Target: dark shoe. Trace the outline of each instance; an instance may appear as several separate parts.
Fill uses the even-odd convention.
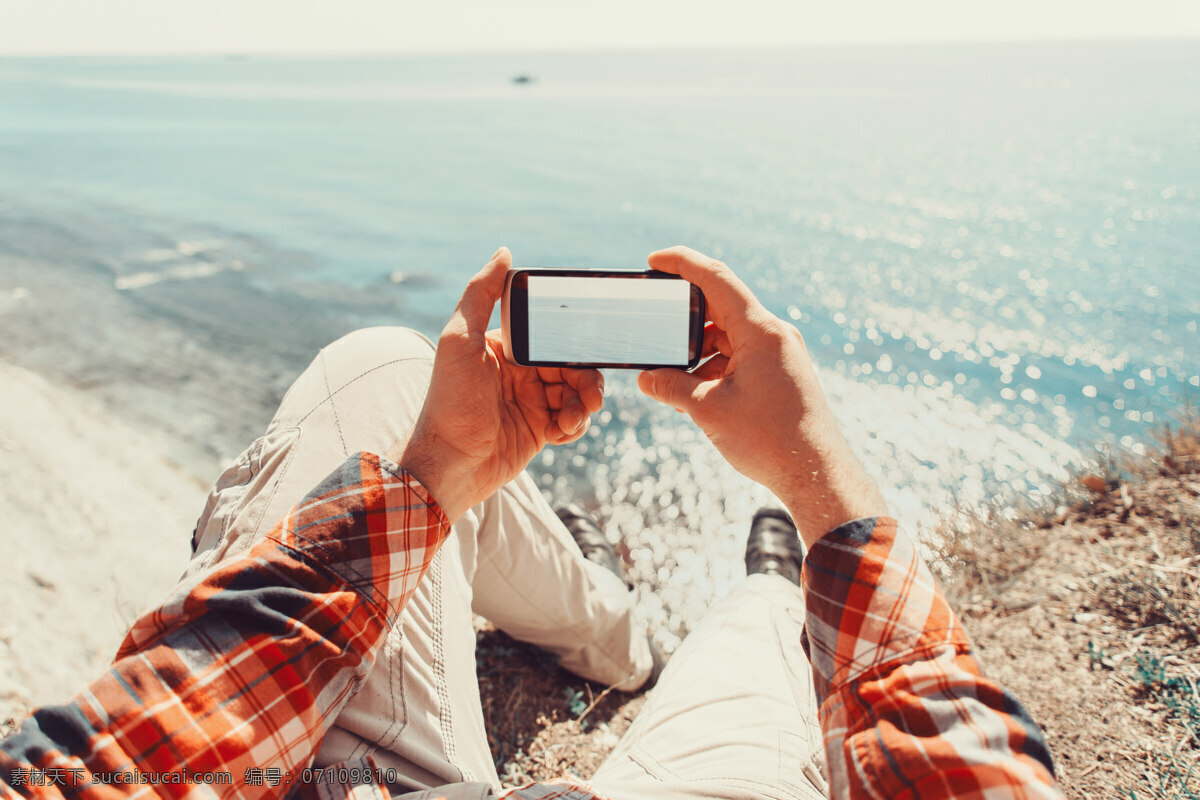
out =
[[[554,509],[557,515],[573,538],[585,558],[605,568],[615,575],[632,590],[632,585],[628,582],[622,565],[613,546],[596,523],[583,509],[576,505],[571,504]]]
[[[747,574],[775,574],[783,576],[798,586],[801,582],[801,570],[805,553],[796,528],[787,512],[782,509],[766,507],[758,510],[752,520],[745,558]]]
[[[652,658],[652,666],[650,674],[644,684],[640,687],[639,691],[645,692],[650,690],[656,685],[664,670],[668,661],[668,657],[656,643],[652,637],[648,637],[648,641]]]

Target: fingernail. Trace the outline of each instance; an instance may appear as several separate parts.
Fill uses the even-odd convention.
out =
[[[602,373],[599,378],[598,386],[601,394],[605,393],[604,392],[605,384],[605,379]]]
[[[494,260],[502,254],[505,249],[502,245],[501,247],[496,250],[493,254],[490,260]]]

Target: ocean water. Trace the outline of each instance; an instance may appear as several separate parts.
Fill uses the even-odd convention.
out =
[[[529,297],[529,351],[531,359],[537,361],[564,361],[580,363],[651,364],[687,365],[688,359],[690,306],[686,292],[681,301],[669,306],[660,300],[647,299],[588,297]]]
[[[1099,443],[1134,448],[1200,384],[1200,45],[1182,41],[498,55],[373,59],[0,59],[0,200],[53,216],[55,209],[101,208],[151,222],[172,244],[123,241],[99,256],[119,291],[136,292],[163,282],[206,281],[228,269],[281,289],[333,283],[369,294],[384,285],[402,290],[397,310],[363,312],[361,322],[406,324],[436,335],[467,278],[503,243],[522,265],[640,269],[652,249],[683,242],[729,262],[770,309],[802,330],[846,433],[902,518],[917,524],[958,503],[1040,496]],[[639,597],[668,646],[740,573],[746,522],[766,493],[732,472],[686,419],[639,396],[629,375],[611,375],[606,408],[583,443],[540,455],[532,468],[549,494],[587,498],[629,546],[634,577],[661,587]],[[251,260],[234,254],[247,240],[281,256]]]

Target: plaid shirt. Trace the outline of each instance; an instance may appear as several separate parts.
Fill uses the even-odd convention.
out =
[[[383,777],[369,757],[320,771],[311,770],[313,754],[343,705],[365,679],[378,647],[451,529],[441,509],[411,475],[375,455],[359,454],[352,457],[295,507],[264,542],[179,586],[163,604],[135,621],[108,672],[65,705],[39,708],[0,744],[0,796],[276,796],[288,793],[329,798],[389,797]],[[808,641],[817,683],[834,795],[870,797],[1058,797],[1048,752],[1037,728],[1013,697],[981,677],[968,640],[912,546],[889,519],[851,522],[824,537],[807,557]],[[595,800],[587,785],[555,782],[509,790],[501,796],[523,800]],[[420,796],[461,796],[454,786]]]

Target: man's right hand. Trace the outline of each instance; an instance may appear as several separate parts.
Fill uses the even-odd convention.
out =
[[[820,386],[803,338],[795,327],[771,314],[727,265],[686,247],[678,246],[650,254],[648,261],[650,268],[677,274],[700,287],[706,297],[709,322],[705,334],[705,354],[712,356],[692,373],[672,368],[641,372],[638,383],[645,394],[689,414],[734,468],[770,489],[786,504],[806,545],[810,547],[829,530],[856,518],[886,515],[886,503],[840,432]]]

